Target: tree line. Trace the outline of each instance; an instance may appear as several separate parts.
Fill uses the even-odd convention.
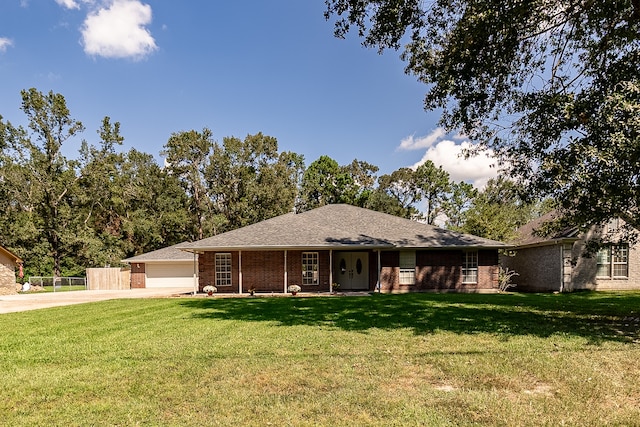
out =
[[[259,133],[242,139],[231,136],[215,142],[211,129],[178,131],[169,137],[161,152],[166,164],[159,166],[153,155],[133,149],[122,153],[118,148],[124,140],[118,123],[105,116],[98,131],[98,143],[92,144],[83,139],[77,158],[69,159],[62,153],[62,146],[86,131],[82,123],[72,118],[63,95],[51,92],[45,94],[33,88],[22,92],[21,109],[27,118],[28,128],[13,125],[0,116],[0,203],[3,214],[0,220],[0,243],[24,259],[26,275],[82,276],[86,267],[119,266],[122,259],[186,241],[193,241],[241,227],[292,211],[300,212],[328,204],[346,203],[498,240],[510,240],[516,228],[540,213],[542,204],[524,201],[521,187],[505,178],[493,179],[481,192],[466,182],[453,182],[447,172],[429,161],[414,169],[404,168],[378,176],[379,167],[357,159],[346,165],[340,165],[329,156],[322,156],[306,166],[302,154],[278,150],[277,138]]]

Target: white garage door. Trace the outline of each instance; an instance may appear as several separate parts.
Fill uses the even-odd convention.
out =
[[[193,273],[194,269],[193,262],[189,262],[185,263],[146,264],[146,288],[172,287],[193,287],[194,285]]]

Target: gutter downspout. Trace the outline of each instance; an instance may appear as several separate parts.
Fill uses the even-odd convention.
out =
[[[381,293],[381,267],[382,269],[381,262],[381,249],[378,249],[377,264],[378,262],[377,274],[378,274],[377,278],[377,282],[376,286],[379,293]]]
[[[193,271],[194,289],[193,293],[194,297],[197,294],[198,288],[197,265],[197,254],[195,250],[193,253],[194,257],[193,262]]]
[[[287,293],[288,285],[288,272],[287,259],[288,251],[286,250],[284,250],[284,291],[285,295]]]
[[[239,285],[238,283],[239,289],[239,294],[242,294],[243,292],[243,283],[242,264],[242,252],[240,249],[238,252],[239,258],[239,262],[238,260],[239,266]]]
[[[334,250],[330,249],[329,258],[329,292],[332,293],[333,291],[333,251]]]

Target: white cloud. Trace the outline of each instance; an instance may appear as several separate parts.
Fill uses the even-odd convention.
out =
[[[74,0],[55,0],[57,4],[68,9],[79,9],[80,5]]]
[[[82,43],[87,54],[100,56],[108,58],[126,58],[141,59],[150,54],[157,49],[156,43],[150,32],[145,26],[152,22],[152,11],[150,6],[137,0],[115,0],[106,7],[102,7],[93,12],[89,13],[82,28]],[[63,0],[68,2],[73,0]]]
[[[477,188],[483,188],[489,179],[497,177],[499,170],[496,159],[492,157],[493,152],[489,150],[467,158],[463,154],[464,150],[473,148],[473,144],[467,140],[458,145],[454,141],[448,140],[443,140],[429,148],[421,160],[412,166],[416,168],[430,159],[437,166],[442,166],[450,175],[451,180],[458,182],[463,181],[471,183]]]
[[[446,131],[440,127],[435,129],[428,135],[422,137],[416,138],[412,135],[407,137],[402,140],[397,150],[415,150],[427,148],[431,147],[435,142],[441,138],[446,135]]]
[[[11,39],[3,37],[0,37],[0,52],[4,52],[8,49],[7,48],[13,45],[13,41]]]

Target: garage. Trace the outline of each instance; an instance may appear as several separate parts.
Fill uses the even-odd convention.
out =
[[[193,260],[186,262],[146,263],[146,288],[176,287],[184,287],[193,286],[194,282],[193,276],[194,270]]]
[[[194,255],[178,249],[175,245],[147,253],[123,260],[124,263],[128,263],[131,267],[131,288],[158,288],[181,287],[194,287],[194,271],[197,271],[197,261],[194,261]]]

